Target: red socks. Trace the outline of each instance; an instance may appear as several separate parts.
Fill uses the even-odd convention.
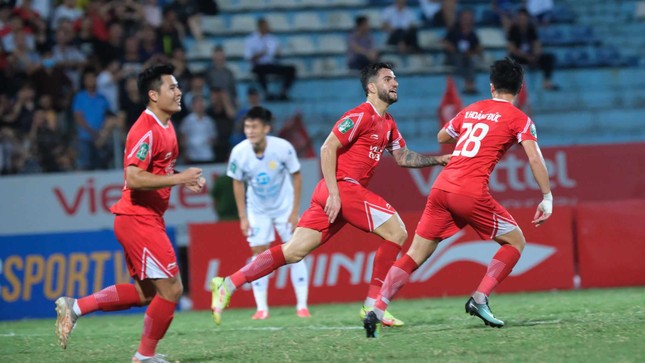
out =
[[[158,343],[164,336],[173,319],[175,310],[177,303],[166,300],[157,295],[156,294],[145,313],[143,329],[141,341],[137,352],[142,355],[151,357],[155,355],[156,347]]]
[[[140,298],[134,285],[132,284],[115,284],[95,293],[82,298],[77,299],[77,302],[83,316],[84,315],[98,310],[105,311],[111,311],[124,310],[134,306],[142,306]]]
[[[368,291],[368,298],[375,299],[378,297],[379,293],[390,268],[396,260],[401,249],[401,246],[397,243],[385,240],[380,245],[375,255],[374,259],[371,282]]]
[[[231,282],[238,288],[245,283],[254,281],[272,272],[278,268],[286,264],[285,258],[282,249],[281,245],[277,245],[260,254],[251,262],[230,276]]]
[[[510,245],[502,245],[493,258],[489,265],[486,273],[479,285],[476,291],[482,293],[487,296],[489,296],[493,289],[509,275],[521,256],[520,252],[514,247]]]
[[[375,308],[385,312],[387,306],[391,300],[401,287],[403,287],[408,280],[412,272],[418,268],[417,263],[408,255],[406,253],[403,257],[397,260],[389,271],[387,275],[380,291],[380,295],[375,302]]]

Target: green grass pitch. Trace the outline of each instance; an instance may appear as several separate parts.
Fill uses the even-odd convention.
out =
[[[209,311],[178,312],[158,351],[167,354],[171,362],[427,362],[645,362],[645,287],[633,288],[494,295],[491,300],[492,311],[507,324],[503,329],[488,328],[477,318],[467,315],[464,311],[465,297],[415,300],[394,300],[390,311],[407,323],[403,328],[383,328],[379,339],[366,339],[358,314],[361,303],[316,305],[310,307],[313,317],[309,319],[296,318],[294,307],[275,307],[270,310],[271,318],[265,321],[251,321],[252,309],[233,309],[225,311],[221,327],[214,326]],[[138,345],[142,322],[142,315],[109,315],[81,317],[65,352],[57,346],[54,331],[55,312],[52,303],[52,319],[0,322],[0,362],[128,362]]]

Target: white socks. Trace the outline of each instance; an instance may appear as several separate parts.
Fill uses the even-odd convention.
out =
[[[308,290],[308,270],[304,259],[299,262],[289,266],[290,270],[290,275],[292,284],[294,288],[297,300],[297,310],[307,308]]]
[[[252,282],[252,287],[255,300],[258,311],[268,311],[267,297],[268,293],[267,294],[268,286],[268,275],[261,278]]]
[[[74,301],[73,307],[72,309],[74,313],[75,313],[77,317],[80,317],[82,314],[81,310],[78,304],[78,300],[76,298]]]

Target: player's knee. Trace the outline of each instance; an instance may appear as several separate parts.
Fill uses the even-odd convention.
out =
[[[408,238],[408,234],[406,230],[402,228],[399,229],[398,229],[392,234],[392,238],[390,240],[400,245],[403,245],[407,239]]]
[[[180,280],[176,279],[172,284],[165,286],[156,293],[166,300],[174,302],[178,302],[183,294],[183,286]]]
[[[520,238],[517,238],[516,241],[514,241],[513,245],[521,254],[526,245],[526,241],[523,235],[523,234],[520,233]]]
[[[512,246],[517,249],[521,254],[525,246],[526,242],[524,235],[520,228],[518,227],[511,232],[502,236],[495,238],[496,241],[501,244],[508,244]]]
[[[176,284],[173,284],[169,290],[168,293],[167,300],[173,301],[174,302],[178,302],[183,294],[183,285],[180,283]]]
[[[301,253],[296,252],[298,251],[285,251],[284,258],[285,256],[285,262],[288,264],[296,263],[301,261],[302,260],[303,260],[306,255],[307,254]]]
[[[153,295],[144,296],[140,295],[140,300],[141,306],[144,306],[150,304],[152,300],[156,294],[151,294]]]

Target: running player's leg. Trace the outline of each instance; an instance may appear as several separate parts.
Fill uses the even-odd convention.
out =
[[[412,244],[408,251],[392,265],[387,274],[374,307],[374,311],[379,320],[382,320],[385,312],[389,303],[401,287],[407,283],[411,274],[432,255],[441,239],[427,239],[415,234]]]
[[[526,243],[522,232],[513,218],[504,207],[494,200],[490,195],[476,201],[473,207],[469,209],[467,218],[470,224],[482,239],[493,239],[500,244],[500,248],[491,261],[476,291],[466,304],[466,312],[481,318],[485,324],[495,327],[503,326],[504,322],[494,317],[488,305],[489,297],[494,288],[500,284],[510,273],[518,261]],[[463,205],[463,202],[455,201],[455,204]]]
[[[138,287],[143,291],[154,291],[149,305],[145,312],[143,328],[140,344],[134,357],[140,361],[144,361],[153,357],[156,355],[156,348],[159,342],[164,336],[170,325],[174,317],[174,312],[183,292],[183,288],[180,276],[177,272],[177,275],[169,277],[161,277],[157,278],[153,277],[136,281]],[[146,293],[150,299],[150,292]]]
[[[411,246],[405,255],[398,259],[388,271],[375,303],[374,312],[374,317],[380,321],[384,320],[388,304],[400,288],[408,281],[411,274],[428,258],[432,255],[441,240],[450,236],[458,231],[459,227],[453,220],[452,216],[444,205],[445,194],[440,191],[432,190],[420,221]],[[374,336],[373,332],[368,331],[368,337]],[[366,322],[365,329],[369,328]]]
[[[325,242],[344,225],[344,221],[340,216],[333,225],[329,225],[328,216],[324,213],[324,208],[328,194],[324,181],[320,181],[313,193],[311,205],[303,215],[290,241],[284,244],[272,247],[259,255],[256,259],[228,277],[214,277],[211,281],[210,286],[213,293],[212,302],[213,317],[216,325],[220,325],[223,309],[228,306],[230,298],[234,291],[245,283],[250,282],[267,275],[283,265],[299,262],[312,251]]]
[[[171,243],[166,233],[162,217],[134,216],[128,216],[124,219],[136,222],[136,224],[131,224],[129,230],[121,230],[117,235],[118,241],[124,241],[131,237],[137,248],[129,255],[138,261],[132,276],[136,281],[137,289],[149,303],[145,313],[141,340],[133,361],[142,360],[154,358],[157,344],[164,336],[174,317],[174,312],[183,292],[176,256]],[[128,234],[123,237],[122,232]]]
[[[294,263],[289,266],[290,272],[290,277],[296,296],[297,303],[296,310],[298,316],[304,318],[311,317],[307,305],[309,276],[307,266],[304,258],[301,261]],[[285,242],[291,240],[292,236],[292,227],[287,219],[276,219],[275,223],[275,227],[282,241]]]
[[[512,230],[492,238],[501,245],[497,252],[493,257],[487,269],[486,273],[482,279],[473,297],[476,302],[481,304],[486,302],[492,292],[511,272],[514,267],[517,263],[526,244],[524,236],[520,228],[515,226]]]
[[[211,280],[210,287],[213,293],[211,307],[213,311],[213,317],[216,325],[220,325],[222,311],[228,306],[231,296],[237,288],[248,282],[252,282],[267,275],[280,267],[290,263],[295,263],[300,261],[307,255],[321,244],[322,236],[322,232],[308,228],[302,227],[297,227],[291,240],[285,244],[272,247],[266,251],[260,254],[252,261],[233,274],[225,278],[219,277],[215,277]]]
[[[258,255],[268,250],[271,242],[275,241],[275,235],[272,222],[270,218],[266,216],[248,213],[250,229],[248,233],[247,238],[253,254],[252,261],[256,259]],[[251,318],[255,320],[263,320],[269,318],[268,297],[268,292],[269,276],[267,275],[255,280],[251,283],[254,297],[257,307],[256,312]]]
[[[383,238],[375,254],[371,278],[367,296],[364,302],[365,307],[369,309],[373,307],[388,272],[390,268],[397,258],[402,246],[405,242],[408,235],[404,224],[399,215],[395,212],[386,221],[376,228],[373,232]]]
[[[392,206],[381,197],[358,184],[344,181],[338,184],[342,203],[342,216],[347,222],[364,231],[374,233],[383,238],[374,256],[372,275],[364,304],[358,315],[363,319],[368,311],[372,309],[388,270],[397,258],[403,244],[407,238],[407,232],[404,224]],[[388,314],[388,319],[383,321],[384,325],[393,326],[400,326],[404,323]]]
[[[55,301],[57,314],[56,331],[61,348],[65,349],[72,331],[78,318],[96,311],[114,311],[125,310],[133,307],[147,305],[152,298],[147,296],[134,284],[114,284],[99,291],[80,298],[60,297]],[[140,223],[133,217],[116,216],[115,220],[114,231],[123,247],[127,265],[131,276],[137,276],[137,271],[141,271],[140,265],[142,249],[139,232],[127,233],[131,230],[139,231]]]

